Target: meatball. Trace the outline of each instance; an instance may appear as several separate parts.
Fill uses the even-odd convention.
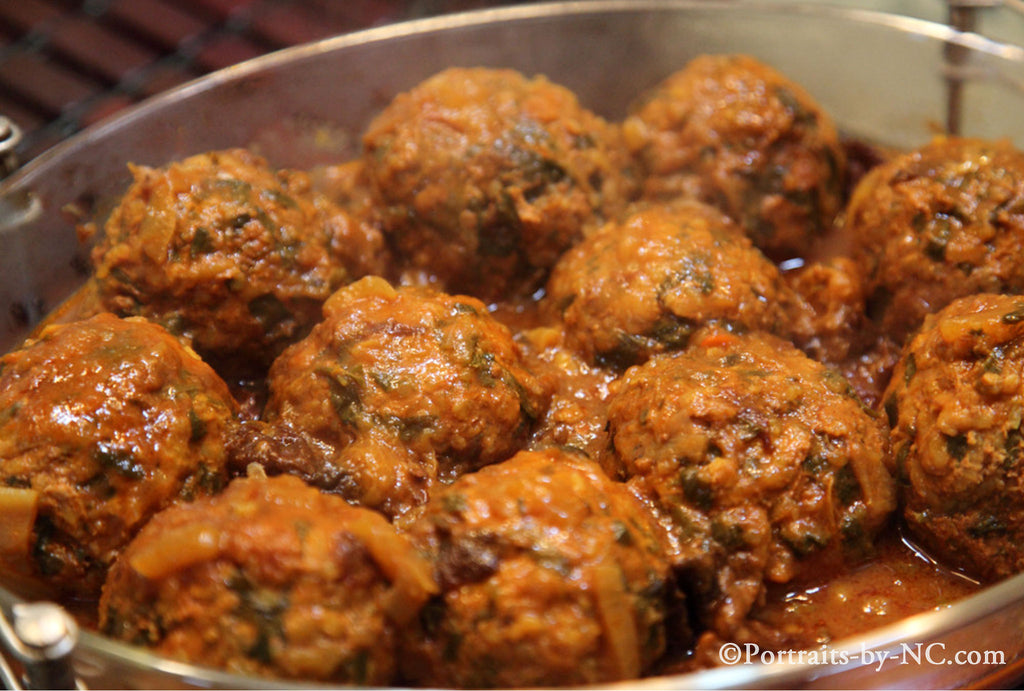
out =
[[[338,484],[329,488],[360,504],[375,507],[394,517],[424,500],[426,491],[438,479],[448,480],[468,470],[508,458],[526,443],[534,420],[541,414],[548,395],[537,379],[524,368],[521,354],[508,329],[491,317],[482,302],[467,296],[454,296],[414,287],[395,288],[379,277],[370,276],[340,290],[325,304],[325,319],[306,339],[288,349],[272,366],[268,383],[270,394],[264,417],[267,422],[287,426],[311,438],[328,473]]]
[[[712,333],[686,351],[654,357],[645,364],[631,369],[616,383],[609,406],[609,429],[618,466],[618,473],[663,512],[680,544],[675,558],[707,627],[726,638],[738,630],[746,613],[764,596],[766,583],[786,583],[820,565],[860,557],[894,509],[896,489],[884,463],[889,447],[884,421],[864,407],[843,378],[787,343],[764,333],[745,336]]]
[[[592,366],[582,360],[576,351],[566,346],[564,330],[556,326],[526,329],[519,336],[529,368],[543,381],[551,396],[543,414],[538,420],[527,448],[532,449],[559,447],[579,453],[604,466],[608,452],[607,421],[607,401],[611,382],[618,376],[616,372],[602,367]]]
[[[875,343],[867,328],[866,299],[862,272],[853,260],[841,254],[821,261],[811,262],[784,274],[783,278],[798,297],[797,303],[806,308],[791,311],[790,316],[797,317],[791,325],[794,342],[812,358],[839,367]]]
[[[442,72],[395,98],[370,124],[363,139],[367,174],[382,213],[385,232],[400,261],[440,282],[442,289],[492,300],[513,293],[528,294],[538,287],[558,256],[582,237],[588,228],[619,212],[635,192],[627,154],[614,127],[580,105],[573,93],[541,76],[530,78],[509,69],[454,68]]]
[[[288,475],[270,479],[258,474],[233,481],[222,494],[160,512],[134,539],[111,570],[100,603],[100,628],[106,635],[148,647],[171,658],[246,674],[352,684],[389,685],[395,675],[397,630],[414,617],[435,587],[428,565],[382,516],[321,492]]]
[[[677,616],[671,572],[664,551],[664,535],[650,513],[623,485],[611,481],[595,464],[565,452],[552,450],[524,451],[509,460],[461,477],[438,492],[407,527],[411,538],[434,558],[441,595],[427,604],[403,644],[403,670],[413,682],[429,686],[474,688],[552,686],[594,683],[635,678],[648,669],[665,648],[671,612]]]
[[[884,404],[892,429],[893,471],[900,481],[903,514],[909,535],[944,565],[985,581],[994,581],[1024,570],[1024,443],[1021,432],[1024,404],[1024,297],[983,294],[957,299],[936,314],[926,318],[922,330],[907,343],[886,392]]]
[[[359,223],[311,189],[310,177],[299,171],[275,171],[261,158],[241,149],[200,154],[158,169],[132,165],[133,183],[105,224],[105,231],[92,255],[103,308],[121,315],[140,315],[162,324],[174,333],[189,338],[194,348],[212,363],[236,365],[241,361],[260,371],[288,344],[302,337],[319,318],[322,302],[337,288],[356,277],[381,271],[383,239],[370,225]]]
[[[1024,155],[1007,142],[957,138],[940,138],[925,146],[896,157],[870,171],[856,187],[847,209],[843,231],[851,246],[851,253],[864,269],[869,297],[869,312],[881,328],[901,345],[921,324],[925,316],[940,309],[956,298],[980,292],[1003,293],[1024,293],[1024,264],[1018,259],[1024,236]]]
[[[770,67],[747,55],[702,55],[652,89],[632,111],[623,124],[623,132],[645,175],[644,195],[655,200],[689,195],[719,206],[743,226],[757,246],[775,259],[806,255],[819,237],[829,230],[845,199],[845,153],[831,119],[804,89]]]
[[[546,301],[550,309],[560,313],[566,329],[568,342],[590,362],[621,368],[641,363],[654,354],[686,346],[695,330],[713,323],[741,330],[753,329],[787,333],[790,323],[786,310],[795,307],[795,296],[783,282],[778,268],[753,246],[737,225],[713,207],[688,199],[669,206],[655,205],[639,209],[621,221],[607,224],[564,255],[548,281]]]
[[[187,500],[219,490],[226,481],[224,440],[234,421],[236,406],[224,382],[190,350],[162,328],[139,318],[120,319],[104,312],[86,320],[48,327],[34,340],[0,358],[0,493],[3,500],[1,523],[20,526],[0,538],[3,570],[45,583],[56,592],[85,599],[97,598],[106,572],[122,548],[154,513],[178,500]]]

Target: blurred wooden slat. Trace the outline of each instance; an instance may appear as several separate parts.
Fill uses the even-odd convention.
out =
[[[68,10],[60,3],[46,0],[0,0],[0,20],[24,32],[49,23],[67,14]]]
[[[18,120],[26,134],[19,152],[23,160],[85,126],[138,101],[213,71],[276,49],[403,19],[521,1],[469,0],[0,0],[0,109]]]
[[[207,71],[214,71],[260,55],[266,52],[265,48],[244,37],[229,35],[221,35],[211,39],[204,44],[196,55],[194,59],[197,66]]]
[[[139,42],[123,38],[112,30],[85,17],[75,17],[57,23],[49,33],[50,49],[85,72],[115,85],[133,71],[151,63],[160,56],[160,52]]]
[[[151,41],[167,51],[173,51],[185,41],[196,37],[208,28],[208,23],[184,9],[164,0],[112,0],[103,19],[133,32]]]
[[[43,55],[25,52],[12,55],[0,63],[0,89],[9,89],[18,93],[22,98],[38,107],[51,117],[56,117],[69,106],[78,103],[102,88],[102,84],[55,63]]]

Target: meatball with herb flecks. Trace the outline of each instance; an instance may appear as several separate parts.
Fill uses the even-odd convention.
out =
[[[747,55],[700,55],[647,93],[623,123],[624,138],[639,162],[645,179],[644,196],[650,199],[671,199],[680,196],[694,197],[720,207],[743,226],[755,244],[774,259],[805,255],[830,228],[843,205],[845,188],[845,153],[831,118],[804,89],[773,68]]]
[[[900,345],[920,326],[926,315],[938,311],[954,299],[976,293],[1024,293],[1024,264],[1020,260],[1020,249],[1024,236],[1024,154],[1005,141],[944,137],[893,158],[870,171],[856,187],[847,208],[842,231],[864,273],[869,300],[868,311],[883,333]]]
[[[569,344],[577,349],[587,361],[622,369],[643,362],[652,355],[685,347],[695,331],[712,324],[735,330],[763,330],[789,335],[792,321],[786,311],[797,307],[795,295],[782,280],[779,269],[755,248],[736,224],[715,208],[696,201],[685,200],[672,204],[641,207],[621,221],[607,224],[564,255],[555,268],[548,283],[546,299],[547,308],[562,316]]]
[[[425,500],[427,490],[439,479],[448,480],[466,471],[508,458],[523,446],[546,403],[547,392],[524,366],[522,355],[509,330],[493,318],[479,300],[410,287],[396,288],[381,278],[371,277],[356,282],[335,293],[325,305],[325,319],[306,339],[288,349],[271,367],[265,420],[292,428],[311,440],[332,479],[326,488],[394,516]]]
[[[466,475],[442,489],[405,526],[412,540],[433,557],[440,594],[423,608],[417,626],[409,627],[402,641],[403,672],[415,683],[431,686],[478,688],[552,686],[597,683],[636,678],[651,668],[669,644],[686,646],[686,621],[665,554],[664,535],[645,506],[621,484],[611,481],[596,464],[570,453],[551,449],[521,452],[509,460]]]
[[[983,294],[958,299],[925,320],[922,330],[906,344],[883,400],[891,426],[894,455],[891,468],[900,481],[903,517],[911,538],[942,564],[984,581],[994,581],[1024,570],[1024,439],[1020,430],[1024,416],[1024,297]]]
[[[0,539],[0,569],[40,582],[56,592],[88,600],[97,597],[106,572],[126,543],[153,514],[174,502],[216,492],[226,481],[224,440],[234,421],[236,406],[224,382],[190,350],[162,328],[138,318],[121,319],[105,313],[86,320],[48,327],[35,339],[0,358],[0,511],[8,529]]]
[[[323,493],[293,477],[268,478],[257,473],[233,481],[221,495],[162,511],[139,533],[110,572],[100,604],[100,629],[110,636],[144,646],[170,658],[244,674],[315,681],[378,686],[394,682],[397,631],[415,615],[435,587],[427,561],[377,512],[348,505],[343,499]]]
[[[194,348],[210,362],[260,372],[288,344],[302,337],[319,318],[322,303],[335,289],[360,276],[382,271],[383,241],[377,230],[356,220],[313,190],[308,174],[298,171],[276,171],[262,158],[242,149],[199,154],[158,169],[132,165],[133,183],[109,217],[92,258],[102,307],[120,315],[142,315],[189,339]]]
[[[842,376],[812,360],[791,345],[769,335],[709,333],[687,351],[657,356],[627,372],[616,384],[609,407],[609,426],[619,477],[633,485],[661,511],[680,543],[676,560],[706,626],[726,638],[738,630],[750,609],[764,597],[766,583],[787,583],[818,560],[861,558],[895,507],[895,487],[885,465],[888,443],[884,421],[863,406]]]
[[[511,69],[451,68],[431,77],[396,98],[371,122],[363,137],[367,175],[383,217],[383,226],[392,248],[410,271],[422,273],[449,292],[466,293],[487,300],[515,294],[527,295],[537,288],[559,255],[583,237],[587,229],[619,212],[634,194],[628,154],[619,141],[617,129],[582,106],[571,91],[540,76],[529,78]]]

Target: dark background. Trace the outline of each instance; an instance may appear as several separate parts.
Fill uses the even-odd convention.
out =
[[[525,2],[481,0],[0,0],[0,112],[21,128],[24,137],[14,152],[22,164],[69,135],[140,100],[218,69],[278,49],[352,31],[404,20]]]

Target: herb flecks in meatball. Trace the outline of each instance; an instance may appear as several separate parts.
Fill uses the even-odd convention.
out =
[[[140,532],[110,573],[100,605],[100,629],[108,635],[148,647],[171,658],[245,674],[361,685],[389,685],[395,680],[397,631],[416,617],[419,608],[436,589],[428,565],[382,516],[368,509],[350,506],[341,498],[320,492],[292,476],[269,478],[258,474],[233,481],[221,495],[165,510]]]
[[[522,355],[509,330],[489,314],[484,304],[472,297],[450,295],[419,288],[395,288],[381,278],[365,278],[335,293],[325,305],[325,320],[303,341],[288,349],[271,367],[266,420],[303,433],[319,449],[324,462],[342,470],[335,489],[352,500],[396,515],[423,501],[432,483],[513,456],[527,441],[533,424],[545,407],[548,393],[524,366]]]
[[[224,441],[235,416],[236,406],[225,383],[200,359],[164,329],[138,318],[122,319],[102,313],[87,320],[47,328],[36,339],[0,358],[0,487],[7,488],[7,501],[32,499],[37,513],[24,528],[20,546],[5,538],[1,562],[7,570],[41,580],[56,591],[86,599],[97,598],[105,573],[126,543],[153,514],[176,501],[189,500],[219,490],[226,481]],[[3,511],[10,521],[10,503]]]
[[[758,247],[775,259],[806,255],[820,237],[829,231],[844,202],[845,154],[831,118],[804,89],[770,67],[746,55],[705,55],[696,58],[646,94],[623,124],[624,136],[646,175],[644,194],[649,199],[672,199],[680,196],[695,197],[720,207],[742,225]]]
[[[621,221],[607,224],[564,255],[555,268],[548,283],[546,304],[564,320],[568,342],[588,361],[621,369],[643,362],[652,355],[686,347],[694,333],[710,324],[739,331],[762,330],[789,336],[792,326],[788,312],[799,307],[796,296],[783,281],[779,271],[750,241],[733,221],[715,208],[696,201],[685,200],[670,204],[641,207]]]
[[[895,485],[884,464],[889,445],[883,420],[865,408],[844,379],[785,342],[767,335],[711,334],[686,351],[654,357],[645,364],[631,369],[617,382],[610,405],[609,428],[621,478],[634,485],[663,512],[680,544],[676,562],[688,579],[691,592],[706,624],[721,636],[732,636],[753,605],[764,597],[765,583],[788,583],[817,559],[860,558],[866,554],[873,538],[895,507]]]
[[[994,581],[1024,570],[1024,440],[1021,433],[1024,403],[1024,298],[986,294],[956,299],[937,314],[927,317],[920,332],[907,343],[885,394],[884,406],[892,426],[893,472],[899,477],[904,518],[911,537],[943,564],[985,581]]]
[[[628,155],[619,140],[617,130],[579,104],[573,92],[540,76],[531,78],[509,69],[455,68],[441,72],[395,98],[371,123],[363,137],[367,172],[383,215],[384,229],[400,260],[438,281],[443,290],[470,294],[486,300],[514,294],[527,295],[537,288],[558,256],[581,238],[587,229],[619,212],[634,195]]]
[[[483,688],[573,685],[635,678],[649,669],[666,648],[669,628],[684,646],[685,612],[676,610],[675,590],[660,528],[646,508],[622,484],[611,481],[596,464],[558,450],[524,451],[509,460],[466,475],[438,491],[407,526],[411,538],[435,560],[441,594],[422,609],[418,627],[409,629],[403,649],[404,670],[412,681],[429,686]]]
[[[242,149],[200,154],[158,169],[132,165],[134,181],[105,224],[104,233],[93,255],[102,306],[121,315],[142,315],[189,339],[203,357],[242,369],[243,363],[260,372],[288,344],[302,337],[319,318],[322,303],[336,289],[356,277],[380,271],[383,240],[377,231],[356,221],[325,198],[313,192],[308,174],[297,171],[275,171],[265,160]]]
[[[900,345],[920,326],[926,316],[939,310],[955,299],[976,293],[1024,293],[1024,264],[1020,260],[1020,248],[1024,238],[1024,155],[1008,142],[949,137],[937,139],[929,144],[896,157],[870,171],[856,187],[846,211],[843,231],[864,273],[869,300],[868,310],[881,332]]]

